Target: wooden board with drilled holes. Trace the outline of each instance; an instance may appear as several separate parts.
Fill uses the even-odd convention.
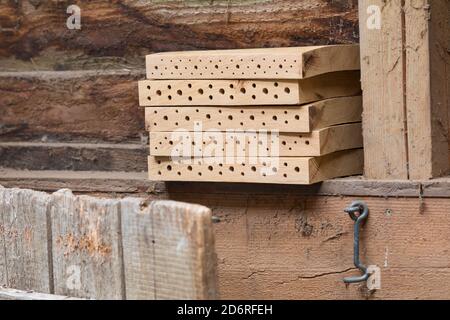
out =
[[[251,49],[197,51],[169,52],[151,54],[146,56],[147,79],[200,79],[204,78],[213,79],[301,79],[324,73],[347,70],[359,70],[359,45],[332,45],[330,46],[323,46]]]
[[[354,96],[328,99],[301,106],[287,106],[273,107],[249,106],[245,107],[229,106],[219,108],[206,106],[200,107],[145,107],[146,130],[156,132],[167,132],[182,128],[193,131],[195,122],[201,122],[202,130],[219,131],[230,129],[254,130],[258,129],[277,130],[284,132],[309,132],[334,125],[361,121],[362,105],[361,96]]]
[[[294,184],[310,184],[337,177],[360,174],[363,170],[363,149],[354,149],[334,153],[319,157],[302,157],[246,158],[202,158],[186,159],[185,163],[181,161],[174,162],[168,157],[148,156],[148,171],[150,180],[169,181],[195,181],[228,182],[263,183]]]
[[[330,98],[357,95],[361,93],[359,71],[342,71],[300,80],[145,80],[139,81],[139,102],[141,106],[178,106],[189,105],[193,106],[208,105],[298,105]]]
[[[280,156],[284,157],[307,156],[319,156],[342,150],[358,148],[362,147],[362,132],[361,123],[354,123],[334,126],[314,131],[310,133],[283,133],[262,131],[257,131],[199,132],[176,131],[172,132],[150,132],[150,155],[157,156],[177,156],[181,157],[198,156],[204,157],[221,155],[228,156],[238,155],[247,157],[254,156]]]

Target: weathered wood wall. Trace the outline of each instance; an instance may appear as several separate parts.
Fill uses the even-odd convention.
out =
[[[357,42],[358,33],[356,0],[309,0],[305,1],[289,0],[213,0],[209,1],[191,0],[108,1],[104,0],[86,1],[1,1],[0,6],[0,44],[0,69],[15,70],[32,70],[36,69],[63,70],[131,67],[144,68],[144,54],[154,51],[233,48],[268,47]],[[81,30],[67,30],[66,21],[69,16],[65,11],[70,4],[77,4],[81,9]]]
[[[449,191],[450,181],[445,179],[422,186],[413,182],[372,182],[351,180],[348,186],[355,186],[350,192],[360,196],[330,196],[344,189],[346,179],[338,180],[314,191],[311,187],[283,186],[277,189],[242,185],[172,183],[154,188],[148,200],[159,199],[171,199],[197,203],[210,207],[215,220],[214,229],[217,256],[219,289],[221,298],[238,299],[421,299],[450,299],[450,255],[450,238],[448,209],[450,205]],[[360,274],[353,266],[353,221],[342,210],[357,198],[366,201],[370,209],[370,215],[361,233],[361,258],[364,263],[378,265],[381,269],[381,289],[371,293],[361,284],[345,286],[341,279],[346,276]],[[52,188],[50,183],[41,181],[40,188]],[[95,193],[95,185],[89,192]],[[22,183],[13,181],[8,184]]]

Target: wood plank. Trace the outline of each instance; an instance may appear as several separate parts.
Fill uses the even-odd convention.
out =
[[[110,199],[98,199],[87,196],[75,196],[68,190],[60,190],[52,195],[52,205],[51,209],[54,282],[56,294],[85,298],[106,299],[123,299],[125,295],[123,276],[120,217],[120,205],[118,200]]]
[[[361,148],[352,150],[342,151],[320,157],[280,157],[246,158],[242,157],[226,158],[213,158],[184,159],[180,161],[171,161],[169,157],[157,157],[149,156],[148,160],[150,180],[177,181],[200,181],[223,182],[262,183],[305,184],[310,184],[332,178],[351,175],[362,174],[363,153]]]
[[[133,300],[141,299],[156,300],[155,269],[154,234],[152,222],[152,215],[143,207],[141,207],[142,199],[134,198],[126,198],[121,200],[121,216],[122,236],[126,298]],[[167,254],[174,254],[174,252],[170,253]]]
[[[449,37],[450,19],[450,2],[446,0],[424,1],[419,1],[406,0],[405,4],[406,54],[406,101],[407,105],[409,165],[409,174],[411,179],[423,179],[441,176],[447,173],[449,168],[449,147],[448,130],[449,124],[448,117],[450,89],[446,81],[446,76],[450,71]]]
[[[87,171],[146,171],[146,157],[148,153],[146,144],[122,144],[88,143],[66,143],[44,142],[0,142],[0,165],[5,168],[9,168],[33,170],[64,170]]]
[[[144,70],[133,71],[121,70],[92,70],[88,71],[32,72],[0,72],[0,94],[2,98],[2,117],[0,127],[0,137],[1,141],[78,142],[93,142],[97,143],[108,142],[140,143],[142,136],[146,136],[144,125],[144,112],[138,107],[138,98],[136,92],[136,81],[144,77]]]
[[[205,207],[171,201],[156,201],[147,206],[140,198],[126,198],[121,201],[126,293],[127,299],[213,299],[218,297],[217,286],[216,260],[210,210]]]
[[[381,289],[370,295],[361,284],[346,286],[342,281],[342,277],[360,274],[353,266],[353,221],[342,211],[355,197],[303,197],[291,194],[267,195],[230,193],[213,194],[187,190],[183,193],[171,193],[171,198],[178,201],[190,201],[209,206],[219,222],[214,224],[219,267],[221,297],[225,299],[418,299],[444,299],[449,297],[447,286],[450,258],[448,254],[450,233],[447,227],[449,199],[425,199],[421,210],[421,201],[401,198],[363,197],[370,207],[370,217],[361,232],[361,258],[364,263],[378,265],[381,269]]]
[[[238,128],[250,130],[260,126],[268,130],[279,130],[283,132],[309,132],[334,125],[361,121],[362,105],[361,96],[354,96],[328,99],[301,106],[278,106],[274,107],[266,106],[261,111],[261,106],[250,106],[240,107],[226,106],[218,108],[205,106],[199,107],[145,107],[146,130],[156,132],[162,132],[173,131],[179,128],[193,128],[195,122],[201,122],[202,130],[215,131],[220,131],[224,128]]]
[[[262,131],[235,131],[229,127],[228,132],[189,132],[185,131],[163,132],[150,132],[150,156],[173,156],[182,157],[201,156],[205,157],[216,156],[236,156],[255,157],[266,154],[271,156],[292,157],[319,156],[342,150],[361,148],[363,143],[361,123],[353,123],[334,126],[299,135],[288,132],[274,132],[268,133],[265,128],[257,129]]]
[[[81,3],[82,15],[81,19],[82,29],[72,32],[66,28],[66,21],[69,16],[59,2],[42,2],[36,6],[26,1],[21,1],[12,3],[3,1],[0,6],[0,19],[2,27],[0,34],[0,41],[3,45],[0,49],[0,70],[72,70],[140,68],[144,66],[144,56],[150,52],[189,50],[265,47],[278,47],[354,43],[358,43],[357,0],[334,2],[319,0],[311,0],[300,2],[294,0],[260,1],[251,0],[239,1],[217,0],[210,2],[198,0],[184,2],[165,0],[137,2],[132,0],[125,0],[118,3],[100,0]]]
[[[144,106],[176,106],[193,105],[197,106],[206,105],[279,105],[302,104],[330,98],[356,95],[360,94],[360,79],[359,71],[342,71],[318,76],[311,78],[299,80],[204,80],[145,80],[139,81],[139,105]]]
[[[10,287],[26,290],[36,290],[45,293],[49,293],[53,292],[52,271],[50,260],[49,251],[52,247],[49,243],[49,209],[50,197],[48,194],[24,189],[12,189],[0,188],[0,228],[1,234],[0,245],[2,252],[2,271],[1,282]]]
[[[8,170],[0,169],[0,184],[6,187],[32,188],[37,190],[54,191],[64,188],[70,188],[75,192],[106,196],[119,196],[130,195],[148,197],[155,199],[166,199],[168,194],[192,192],[221,194],[228,193],[234,194],[236,193],[249,195],[256,194],[293,194],[297,196],[311,195],[342,196],[403,197],[412,198],[450,198],[450,177],[428,180],[372,180],[366,179],[361,176],[356,176],[327,180],[319,184],[309,185],[281,185],[248,183],[244,184],[236,183],[179,182],[169,183],[158,181],[148,181],[148,173],[116,172],[103,172],[83,171],[79,172],[69,171],[34,171]]]
[[[213,79],[301,79],[331,72],[350,70],[360,70],[359,45],[335,45],[333,46],[314,46],[279,48],[249,49],[221,50],[169,52],[152,54],[146,56],[147,79],[200,79],[204,78]]]
[[[359,0],[360,41],[361,59],[361,77],[363,93],[363,131],[365,155],[364,174],[368,179],[408,179],[407,165],[408,161],[406,117],[405,110],[403,64],[404,66],[402,10],[401,1],[365,0]],[[369,30],[368,25],[376,19],[378,14],[381,20],[380,29],[374,23]]]
[[[152,223],[154,239],[156,299],[218,299],[217,287],[216,258],[214,236],[212,225],[210,209],[202,206],[171,201],[155,201],[150,204],[149,211],[153,219]]]
[[[52,294],[43,293],[31,291],[27,291],[8,288],[0,288],[0,300],[82,300],[79,298],[77,298]]]

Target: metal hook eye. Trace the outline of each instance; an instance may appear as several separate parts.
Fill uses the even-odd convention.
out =
[[[362,282],[367,280],[369,276],[366,266],[360,262],[359,253],[359,237],[360,225],[367,219],[369,212],[368,206],[364,202],[360,201],[355,201],[347,208],[343,210],[349,214],[350,218],[355,221],[354,228],[354,265],[363,272],[363,275],[355,277],[349,277],[342,279],[346,283],[351,283]],[[357,217],[355,214],[357,211],[359,214]]]

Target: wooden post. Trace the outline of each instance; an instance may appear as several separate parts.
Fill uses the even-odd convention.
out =
[[[393,1],[371,0],[359,0],[361,63],[363,98],[363,129],[365,153],[365,177],[372,179],[426,179],[443,175],[448,172],[449,162],[448,128],[449,70],[449,39],[448,34],[450,13],[448,0],[403,0]]]
[[[408,130],[409,174],[411,179],[425,179],[440,176],[447,173],[449,166],[448,117],[450,90],[448,80],[450,69],[450,1],[446,0],[405,0],[406,58],[406,99]]]
[[[365,177],[372,179],[408,179],[407,160],[407,143],[404,100],[403,91],[403,66],[404,58],[402,40],[401,1],[359,0],[361,68],[361,77],[363,93],[363,128],[365,155]]]

